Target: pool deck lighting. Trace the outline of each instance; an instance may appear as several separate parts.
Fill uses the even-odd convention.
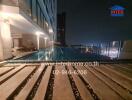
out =
[[[36,32],[37,38],[37,48],[39,51],[39,45],[40,43],[39,44],[40,40],[40,35],[44,35],[43,34],[42,32]]]
[[[44,36],[45,46],[46,48],[47,39],[49,38],[45,37]]]

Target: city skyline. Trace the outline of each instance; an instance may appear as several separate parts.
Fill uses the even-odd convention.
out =
[[[59,0],[58,3],[58,13],[65,12],[67,13],[66,20],[66,40],[67,44],[86,44],[89,42],[107,41],[120,40],[131,40],[132,38],[132,28],[131,30],[132,22],[132,11],[131,13],[132,7],[132,3],[131,1],[117,0],[110,0],[104,1],[106,0],[101,1],[95,0],[91,1],[87,0],[71,0]],[[110,14],[110,8],[115,5],[119,5],[125,8],[125,13],[123,17],[112,17]]]

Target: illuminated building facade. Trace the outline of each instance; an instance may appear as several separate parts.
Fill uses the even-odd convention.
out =
[[[0,43],[0,60],[2,60],[7,59],[12,57],[12,48],[18,47],[16,48],[23,47],[28,47],[37,48],[37,45],[39,45],[39,48],[44,48],[53,45],[54,42],[56,38],[56,27],[57,21],[56,23],[57,5],[57,0],[0,0]],[[39,41],[37,44],[38,34],[36,37],[36,33],[43,33],[39,35]]]

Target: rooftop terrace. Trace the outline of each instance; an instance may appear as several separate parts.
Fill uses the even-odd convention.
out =
[[[90,100],[121,100],[123,99],[128,100],[132,100],[132,64],[128,63],[124,64],[102,64],[95,66],[90,66],[87,61],[87,63],[80,63],[82,62],[74,63],[58,63],[48,63],[45,62],[41,63],[7,63],[3,65],[1,65],[0,70],[0,94],[1,100],[5,100],[5,99],[9,100],[13,99],[18,100],[26,100],[24,99],[33,100],[31,99],[38,100]]]

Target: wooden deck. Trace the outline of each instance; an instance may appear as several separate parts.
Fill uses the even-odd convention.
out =
[[[78,66],[68,65],[62,64],[62,63],[57,65],[52,63],[24,63],[26,64],[15,63],[13,64],[9,63],[0,67],[0,100],[13,100],[11,99],[20,100],[132,100],[132,64],[102,64],[99,66],[94,67],[88,66]]]

